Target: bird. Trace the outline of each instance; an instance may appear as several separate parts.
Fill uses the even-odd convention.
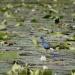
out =
[[[52,46],[52,45],[47,42],[44,38],[44,36],[41,36],[40,39],[41,39],[41,43],[42,47],[46,50],[46,54],[49,53],[53,60],[57,60],[58,57],[60,57],[59,52],[55,51],[55,50]],[[46,57],[41,57],[44,58]]]
[[[55,24],[59,24],[60,21],[59,18],[56,18],[55,20]]]
[[[45,40],[43,36],[40,37],[42,47],[46,50],[46,51],[50,49],[50,51],[52,51],[53,53],[54,50],[49,43]]]
[[[50,49],[50,47],[49,43],[45,40],[43,36],[40,37],[41,41],[41,45],[42,45],[44,49]]]

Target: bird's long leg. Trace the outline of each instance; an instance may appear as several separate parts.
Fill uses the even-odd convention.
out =
[[[48,51],[47,50],[43,48],[43,52],[42,50],[41,54],[46,56],[48,53]]]
[[[43,54],[46,55],[47,53],[46,49],[45,48]]]
[[[45,55],[48,56],[50,55],[50,50],[48,49],[45,50]]]

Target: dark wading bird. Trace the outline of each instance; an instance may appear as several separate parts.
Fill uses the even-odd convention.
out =
[[[45,40],[43,36],[40,37],[42,47],[46,50],[46,51],[50,49],[50,51],[54,51],[54,50],[49,43]]]
[[[60,56],[58,52],[54,51],[54,50],[50,44],[45,40],[43,36],[40,37],[42,47],[46,50],[46,54],[49,49],[50,53],[49,53],[52,57],[53,58],[59,57]]]

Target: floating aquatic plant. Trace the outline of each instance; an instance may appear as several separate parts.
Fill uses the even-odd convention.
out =
[[[37,21],[37,20],[33,18],[31,21],[31,22],[36,23]]]
[[[55,47],[57,48],[58,47],[60,49],[69,49],[69,45],[70,46],[67,42],[62,42],[64,43],[61,43]]]
[[[0,26],[0,32],[2,30],[6,30],[7,29],[6,25],[2,24]]]
[[[62,32],[55,32],[51,33],[52,35],[53,36],[54,36],[58,37],[63,36]]]
[[[35,47],[38,47],[39,45],[39,41],[38,43],[37,37],[33,36],[32,39],[32,41]]]
[[[52,16],[48,14],[44,16],[43,17],[43,18],[48,19]]]
[[[67,39],[67,41],[75,41],[75,35],[72,36]]]
[[[5,32],[0,32],[0,40],[6,40],[10,39],[9,33]]]

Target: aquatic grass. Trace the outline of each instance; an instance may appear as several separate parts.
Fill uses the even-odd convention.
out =
[[[52,70],[48,69],[32,69],[28,67],[30,66],[26,65],[24,66],[18,65],[16,62],[12,67],[6,74],[7,75],[52,75]]]
[[[71,73],[71,75],[75,75],[75,70],[72,70]]]

